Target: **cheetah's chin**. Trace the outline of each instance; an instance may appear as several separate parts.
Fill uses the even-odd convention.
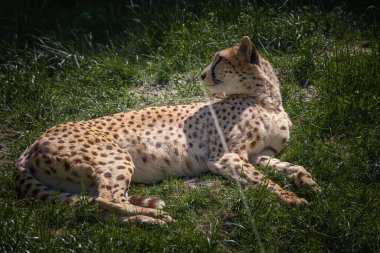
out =
[[[223,83],[220,82],[216,83],[204,84],[207,86],[211,86],[209,87],[213,86],[216,86],[221,84]]]

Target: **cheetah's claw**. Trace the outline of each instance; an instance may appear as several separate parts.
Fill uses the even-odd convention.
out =
[[[296,182],[296,184],[300,187],[307,188],[311,190],[312,192],[316,194],[320,192],[320,190],[318,186],[315,182],[311,177],[310,175],[301,175]]]

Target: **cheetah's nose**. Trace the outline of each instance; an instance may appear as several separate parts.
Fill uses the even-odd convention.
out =
[[[205,80],[207,74],[204,72],[201,74],[201,79],[204,80]]]

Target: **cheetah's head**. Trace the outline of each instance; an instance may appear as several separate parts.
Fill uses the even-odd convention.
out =
[[[211,64],[204,70],[201,76],[206,86],[212,93],[229,95],[236,94],[254,95],[265,87],[267,83],[278,86],[279,84],[277,77],[272,68],[269,62],[262,58],[248,37],[244,36],[241,40],[240,45],[222,50],[216,53]]]

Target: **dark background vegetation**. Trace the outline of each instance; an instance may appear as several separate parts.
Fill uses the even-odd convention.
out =
[[[369,1],[221,1],[39,1],[0,1],[0,252],[45,252],[103,252],[150,251],[180,252],[380,252],[380,85],[379,2]],[[282,175],[262,169],[263,173],[273,178],[282,186],[310,200],[310,205],[302,210],[281,205],[275,197],[264,189],[245,189],[244,193],[252,215],[246,210],[236,185],[213,175],[202,176],[199,180],[170,178],[152,186],[132,185],[131,194],[162,197],[167,203],[166,209],[178,222],[163,228],[119,224],[103,220],[103,213],[99,208],[82,203],[74,207],[19,199],[14,190],[12,171],[14,162],[24,149],[49,127],[61,122],[88,119],[112,113],[155,105],[178,104],[206,100],[198,75],[217,50],[237,44],[242,35],[249,35],[262,55],[271,61],[279,75],[285,107],[292,119],[294,127],[290,144],[281,155],[281,159],[303,165],[312,173],[322,190],[321,194],[312,196],[290,184]],[[252,232],[252,220],[257,228],[259,236]]]
[[[122,0],[114,1],[76,1],[72,0],[64,1],[38,0],[25,1],[4,1],[0,2],[1,24],[1,33],[0,38],[9,41],[23,43],[33,36],[39,35],[43,36],[60,34],[76,40],[84,34],[91,32],[98,43],[107,44],[110,37],[114,38],[125,32],[135,33],[143,26],[149,26],[150,31],[160,31],[170,27],[170,22],[157,23],[155,18],[147,19],[148,16],[156,17],[158,14],[168,18],[171,22],[176,17],[171,10],[178,10],[189,15],[201,18],[212,10],[216,11],[216,15],[226,21],[230,21],[236,18],[230,11],[238,13],[249,7],[256,8],[267,6],[289,10],[296,10],[308,6],[313,6],[322,10],[329,10],[339,7],[372,22],[379,19],[379,2],[369,0],[358,1],[330,0],[325,1],[315,0],[297,0],[280,2],[278,1],[242,1],[185,1],[175,0],[148,1],[140,0],[128,1]],[[135,23],[142,17],[147,18],[140,26]],[[159,42],[162,38],[157,34],[155,39]],[[178,22],[187,20],[185,15]]]

